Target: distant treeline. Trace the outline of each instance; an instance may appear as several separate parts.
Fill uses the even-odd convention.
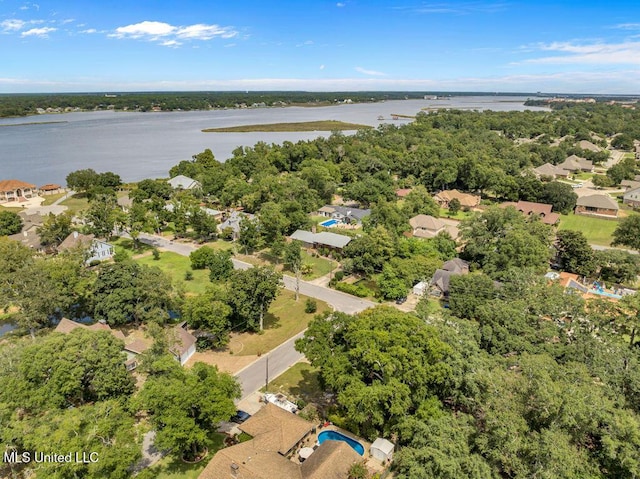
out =
[[[410,99],[421,99],[425,97],[436,97],[496,95],[496,93],[462,92],[392,92],[368,91],[354,92],[256,91],[252,92],[231,91],[227,92],[125,92],[38,94],[0,94],[0,117],[15,117],[33,115],[44,112],[60,112],[78,110],[106,110],[149,111],[204,110],[225,108],[275,106],[331,104],[350,101],[355,103]],[[510,93],[509,95],[530,96],[526,93]]]
[[[110,110],[150,111],[159,109],[163,111],[187,110],[203,110],[225,108],[268,106],[285,106],[299,104],[330,104],[350,101],[355,103],[390,100],[423,98],[427,93],[419,92],[281,92],[234,92],[153,92],[48,94],[34,94],[0,95],[0,117],[9,117],[33,115],[44,111],[95,110]]]

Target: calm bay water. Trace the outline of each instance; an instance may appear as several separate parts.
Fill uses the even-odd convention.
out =
[[[391,120],[391,114],[414,115],[424,108],[452,108],[502,111],[523,110],[544,110],[544,108],[524,107],[525,97],[491,96],[461,96],[443,100],[411,100],[364,104],[349,104],[310,108],[298,107],[182,112],[89,112],[41,115],[23,118],[0,119],[0,179],[18,179],[40,185],[47,183],[65,184],[65,176],[72,171],[85,168],[118,173],[126,181],[136,181],[146,178],[167,177],[170,167],[207,148],[211,149],[218,160],[223,161],[231,157],[233,150],[239,146],[251,146],[260,141],[280,144],[284,141],[310,140],[322,136],[329,136],[329,132],[250,133],[202,133],[201,129],[238,125],[321,120],[338,120],[374,126],[384,123],[402,124],[409,120]],[[57,122],[44,124],[32,124],[36,122]],[[378,120],[379,115],[386,119]]]

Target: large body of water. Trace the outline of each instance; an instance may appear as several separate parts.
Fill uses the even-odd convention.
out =
[[[202,129],[237,125],[324,120],[337,120],[375,126],[385,122],[400,124],[410,120],[391,120],[391,114],[414,115],[425,108],[452,108],[503,111],[545,109],[524,106],[525,97],[495,96],[461,96],[443,100],[410,100],[363,104],[345,104],[323,107],[298,107],[180,112],[119,112],[107,111],[40,115],[22,118],[0,119],[0,179],[18,179],[39,185],[50,183],[64,184],[67,173],[80,169],[92,168],[99,172],[112,171],[120,175],[124,181],[136,181],[146,178],[167,177],[170,167],[207,148],[211,149],[218,160],[223,161],[231,157],[233,150],[239,146],[252,146],[261,141],[280,144],[285,141],[311,140],[329,132],[247,133],[202,133]]]

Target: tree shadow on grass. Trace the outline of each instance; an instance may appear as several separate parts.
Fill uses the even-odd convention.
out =
[[[290,387],[290,393],[302,399],[307,403],[312,402],[317,403],[321,401],[323,392],[319,379],[319,372],[317,371],[302,370],[301,372],[302,378],[297,385]]]
[[[264,330],[278,329],[282,326],[280,322],[280,318],[271,313],[266,313],[264,317]]]

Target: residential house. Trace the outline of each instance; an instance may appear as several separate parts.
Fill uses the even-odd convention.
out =
[[[452,199],[458,199],[462,208],[465,209],[471,209],[479,206],[481,200],[480,196],[464,193],[456,189],[452,190],[444,190],[434,195],[433,197],[440,207],[447,209],[449,208],[449,204]]]
[[[602,148],[587,140],[580,140],[577,146],[582,149],[594,152],[601,152]]]
[[[452,238],[456,239],[459,233],[458,227],[446,223],[439,219],[429,215],[420,214],[409,219],[409,223],[412,229],[411,234],[412,236],[420,238],[432,238],[441,232],[448,232]]]
[[[534,174],[537,178],[546,177],[550,177],[554,179],[559,178],[566,178],[570,172],[550,163],[546,163],[532,170]]]
[[[499,206],[504,207],[512,206],[526,216],[538,216],[542,222],[549,225],[553,225],[557,224],[560,218],[560,214],[552,212],[553,205],[540,203],[523,201],[518,201],[517,203],[509,202],[503,203]]]
[[[556,166],[561,169],[563,169],[571,173],[586,172],[593,172],[593,165],[592,161],[579,157],[575,155],[571,155],[565,159],[565,161]]]
[[[398,198],[403,198],[407,196],[413,189],[411,188],[403,188],[395,191],[395,193]]]
[[[0,180],[0,203],[11,202],[21,202],[38,195],[38,191],[35,185],[18,180],[13,179],[11,180]]]
[[[22,232],[29,231],[35,231],[43,225],[44,219],[42,215],[37,213],[30,213],[26,211],[20,211],[18,214],[21,218],[23,222]]]
[[[224,215],[223,211],[218,210],[202,206],[201,205],[201,210],[209,216],[214,218],[217,221],[221,221]]]
[[[96,239],[94,235],[87,235],[74,231],[59,245],[58,250],[62,251],[75,248],[84,247],[88,249],[88,257],[85,262],[89,264],[94,261],[103,261],[112,258],[115,252],[114,246],[107,242],[99,239]]]
[[[201,188],[201,184],[197,181],[193,179],[183,175],[178,175],[168,180],[169,185],[174,189],[179,190],[186,190],[197,189]]]
[[[575,214],[597,216],[612,218],[617,218],[619,207],[617,201],[605,194],[593,194],[595,195],[584,196],[577,199],[575,210],[574,209]]]
[[[54,184],[47,184],[38,188],[39,192],[43,195],[51,195],[61,193],[65,191],[60,185]]]
[[[343,224],[361,224],[363,218],[369,216],[371,211],[370,209],[362,209],[336,205],[325,205],[317,211],[317,215],[318,215],[334,219]]]
[[[238,211],[231,211],[233,212],[223,214],[221,222],[217,226],[218,231],[222,233],[225,229],[230,228],[232,232],[232,237],[235,241],[239,237],[240,229],[240,223],[244,217],[248,220],[253,221],[255,220],[255,215]]]
[[[630,206],[634,208],[640,207],[640,183],[639,186],[632,189],[630,189],[623,194],[623,203]]]
[[[188,331],[186,322],[183,322],[173,327],[170,334],[172,343],[168,350],[178,362],[183,366],[195,354],[197,338]],[[125,341],[125,345],[124,349],[127,354],[127,369],[132,370],[136,368],[138,364],[138,356],[146,351],[152,346],[152,342],[149,338],[129,336]]]
[[[289,237],[293,240],[301,241],[305,247],[310,248],[325,247],[336,250],[341,250],[351,241],[351,237],[329,232],[325,232],[315,233],[303,230],[297,230]]]
[[[640,181],[630,180],[622,180],[620,184],[626,191],[629,191],[635,189],[640,188]]]
[[[31,229],[22,231],[22,232],[7,236],[9,239],[20,242],[20,243],[36,252],[46,252],[46,247],[41,244],[41,240],[39,235],[36,231],[36,228],[31,228]]]
[[[302,464],[289,459],[311,434],[315,425],[272,404],[267,404],[239,427],[241,431],[253,437],[252,439],[218,451],[198,477],[202,479],[271,479],[276,478],[299,479],[347,479],[352,465],[363,458],[344,442],[328,440],[319,445],[314,451]]]
[[[113,330],[105,321],[100,321],[90,325],[79,323],[66,318],[62,318],[56,327],[54,331],[60,333],[67,334],[74,330],[79,328],[94,331],[106,331],[111,333],[116,338],[125,341],[125,336],[121,331]]]
[[[456,258],[444,263],[441,269],[436,270],[429,283],[430,287],[429,293],[433,296],[441,298],[447,298],[449,294],[450,276],[468,274],[469,270],[469,263],[458,258]]]

